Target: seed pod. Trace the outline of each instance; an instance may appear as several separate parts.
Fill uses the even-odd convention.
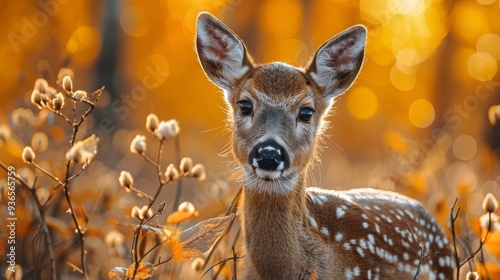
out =
[[[188,175],[190,173],[193,166],[193,162],[191,158],[187,157],[185,157],[181,160],[180,164],[179,169],[180,167],[180,173],[184,175]]]
[[[130,149],[132,153],[143,155],[146,150],[147,146],[146,145],[146,137],[142,135],[136,135],[132,142],[131,143]]]
[[[28,163],[32,163],[35,159],[36,156],[34,152],[31,147],[27,146],[23,149],[22,156],[22,158],[24,162]]]
[[[205,169],[204,165],[200,164],[195,164],[191,170],[191,176],[201,181],[205,180],[206,176],[205,173]]]
[[[68,92],[73,92],[73,84],[72,80],[70,76],[64,76],[62,80],[62,87]]]
[[[498,203],[495,197],[490,193],[488,193],[485,197],[483,201],[482,206],[483,211],[487,213],[491,213],[495,212],[498,207]]]
[[[171,120],[167,121],[161,121],[158,125],[158,126],[155,130],[155,134],[156,134],[158,138],[162,140],[167,139],[167,140],[173,138],[177,136],[180,130],[178,123],[176,120]]]
[[[173,181],[177,179],[179,176],[179,172],[176,168],[174,164],[170,164],[167,168],[165,174],[165,175],[167,182]]]
[[[147,116],[146,123],[146,129],[152,133],[154,133],[156,129],[157,129],[159,124],[159,120],[157,116],[154,114],[150,114]]]
[[[64,107],[65,103],[65,99],[62,93],[58,93],[52,101],[52,106],[55,111],[59,111],[60,110]]]
[[[38,90],[40,93],[44,93],[48,90],[47,89],[49,86],[46,80],[42,78],[38,78],[35,82],[34,89]]]
[[[120,175],[118,180],[119,180],[120,185],[126,189],[128,193],[130,190],[133,186],[134,180],[132,176],[129,172],[125,171],[121,171]]]
[[[34,89],[31,95],[31,102],[40,109],[43,109],[42,99],[42,95],[38,89]]]

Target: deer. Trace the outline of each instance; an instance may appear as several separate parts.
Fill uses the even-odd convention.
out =
[[[222,22],[209,13],[203,11],[197,18],[195,49],[202,68],[209,80],[222,89],[224,99],[227,104],[228,125],[231,132],[231,152],[243,175],[242,205],[239,212],[244,240],[244,279],[415,279],[453,279],[454,262],[451,247],[444,231],[438,222],[420,202],[397,193],[369,188],[339,191],[308,187],[307,174],[314,162],[319,160],[318,148],[327,126],[326,118],[335,100],[353,84],[363,64],[367,30],[363,25],[352,26],[324,43],[316,52],[306,67],[300,68],[281,62],[258,64],[254,62],[242,40]]]

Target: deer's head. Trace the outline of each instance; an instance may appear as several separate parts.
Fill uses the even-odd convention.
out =
[[[244,170],[246,187],[262,193],[285,195],[295,187],[306,171],[314,156],[318,138],[324,131],[324,120],[335,98],[348,89],[357,76],[363,62],[366,30],[363,26],[354,26],[329,40],[318,50],[308,65],[303,69],[278,62],[260,65],[254,64],[243,43],[228,27],[208,13],[202,13],[198,16],[196,47],[200,62],[208,78],[223,90],[225,99],[229,108],[229,120],[232,126],[232,150],[235,157]]]

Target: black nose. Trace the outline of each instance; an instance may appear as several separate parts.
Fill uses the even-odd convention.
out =
[[[278,170],[282,170],[288,167],[289,163],[288,155],[283,147],[279,145],[276,141],[272,140],[268,140],[257,145],[252,149],[249,155],[249,162],[252,166],[271,171]]]

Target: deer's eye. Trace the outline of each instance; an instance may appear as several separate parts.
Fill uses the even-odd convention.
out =
[[[311,119],[314,112],[315,111],[311,108],[307,107],[304,107],[300,109],[299,116],[298,116],[301,121],[306,122],[310,122]]]
[[[242,115],[247,116],[252,114],[252,103],[248,101],[244,100],[238,102],[240,109],[241,116]]]

